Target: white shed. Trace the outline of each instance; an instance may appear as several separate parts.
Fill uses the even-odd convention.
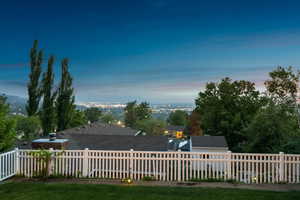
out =
[[[225,172],[224,162],[215,161],[225,159],[226,154],[222,154],[229,150],[228,147],[226,140],[224,136],[192,136],[190,139],[190,151],[193,152],[198,152],[201,154],[193,154],[192,157],[200,160],[197,160],[193,161],[192,166],[193,169],[202,170],[204,170],[202,169],[214,171],[217,173],[221,172]]]
[[[219,153],[226,152],[229,150],[228,147],[226,140],[224,136],[191,136],[190,141],[190,151],[193,152],[205,152],[210,153],[208,152],[215,153]]]

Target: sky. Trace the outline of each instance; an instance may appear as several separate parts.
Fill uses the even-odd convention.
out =
[[[39,47],[44,50],[45,58],[44,64],[50,55],[54,55],[56,59],[55,65],[56,79],[56,85],[60,77],[60,62],[65,57],[70,60],[70,70],[73,77],[77,102],[89,102],[124,103],[132,100],[145,101],[152,103],[193,103],[199,91],[204,89],[206,82],[217,81],[227,76],[235,80],[249,80],[255,82],[258,89],[263,89],[263,83],[268,77],[268,72],[272,70],[277,66],[293,66],[297,70],[300,65],[300,1],[254,0],[233,1],[229,0],[216,1],[188,0],[114,0],[100,1],[80,0],[65,1],[61,0],[37,1],[28,0],[24,1],[8,1],[0,0],[0,93],[26,97],[27,93],[26,88],[29,70],[29,51],[35,38],[39,41]]]

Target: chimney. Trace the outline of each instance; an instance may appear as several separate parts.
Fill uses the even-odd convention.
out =
[[[55,141],[56,139],[56,133],[49,133],[49,140],[51,141]]]

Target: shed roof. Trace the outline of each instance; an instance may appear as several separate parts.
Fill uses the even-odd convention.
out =
[[[192,147],[225,147],[223,148],[228,147],[226,140],[224,136],[191,136],[191,139]]]

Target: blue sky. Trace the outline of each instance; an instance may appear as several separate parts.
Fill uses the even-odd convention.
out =
[[[259,1],[253,0],[249,1],[153,0],[67,1],[12,1],[1,1],[0,15],[0,92],[21,96],[26,96],[26,84],[28,77],[28,53],[34,39],[38,39],[46,55],[54,54],[56,58],[56,78],[59,78],[60,61],[64,57],[70,58],[70,71],[74,77],[77,101],[120,102],[125,102],[136,99],[141,101],[146,100],[152,103],[192,103],[199,92],[208,81],[217,81],[224,77],[228,76],[234,79],[243,79],[255,81],[258,87],[262,89],[262,83],[267,77],[267,73],[278,65],[300,67],[300,4],[296,1]]]

